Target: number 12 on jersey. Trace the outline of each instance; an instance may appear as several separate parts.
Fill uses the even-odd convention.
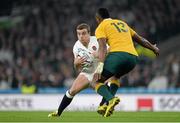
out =
[[[129,30],[125,27],[124,23],[120,22],[116,22],[118,23],[112,23],[110,24],[116,28],[118,32],[127,32]]]

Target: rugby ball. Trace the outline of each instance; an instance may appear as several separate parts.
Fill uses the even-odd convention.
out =
[[[78,51],[78,57],[85,57],[86,59],[86,61],[85,61],[83,66],[86,67],[88,67],[92,65],[94,57],[92,53],[87,51],[88,50],[85,50],[81,48],[79,48]]]

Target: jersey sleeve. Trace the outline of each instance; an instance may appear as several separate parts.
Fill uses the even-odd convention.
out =
[[[99,44],[96,37],[95,36],[91,36],[93,41],[93,45],[98,49],[99,49]]]
[[[135,35],[133,34],[137,34],[136,33],[130,26],[129,29],[132,37],[133,36]]]
[[[78,49],[76,43],[73,47],[73,53],[75,59],[78,55]]]
[[[103,25],[99,25],[96,30],[95,33],[95,35],[97,39],[102,38],[106,38],[106,36]]]

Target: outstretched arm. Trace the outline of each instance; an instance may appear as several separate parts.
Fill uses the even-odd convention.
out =
[[[136,42],[144,47],[145,47],[153,51],[156,55],[157,57],[159,54],[159,50],[157,46],[155,45],[157,44],[154,45],[149,42],[149,41],[144,38],[140,36],[136,33],[135,33],[132,38],[133,38],[134,42],[135,40]]]

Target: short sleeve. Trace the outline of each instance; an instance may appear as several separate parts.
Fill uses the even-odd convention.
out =
[[[102,38],[106,38],[105,30],[104,29],[102,25],[99,25],[96,30],[95,33],[95,35],[97,39]]]
[[[132,37],[133,36],[135,35],[133,34],[137,34],[136,33],[130,26],[129,29]]]
[[[78,55],[78,50],[76,44],[75,44],[73,48],[73,53],[75,59]]]

